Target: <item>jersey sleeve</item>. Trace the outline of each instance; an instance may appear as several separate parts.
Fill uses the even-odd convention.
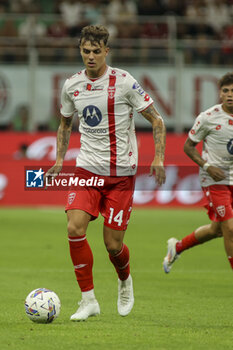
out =
[[[62,89],[61,96],[61,106],[60,110],[61,114],[65,117],[70,117],[74,114],[75,110],[75,108],[73,102],[70,98],[70,97],[67,92],[67,83],[68,79],[67,79],[64,84]]]
[[[125,98],[130,105],[135,108],[137,112],[141,112],[144,110],[153,103],[153,102],[152,98],[148,95],[136,80],[129,74],[128,74],[126,78],[126,81],[124,87],[124,92]]]
[[[205,115],[204,113],[201,113],[196,119],[194,124],[188,135],[191,140],[197,143],[198,143],[203,140],[204,140],[208,132],[206,120]]]

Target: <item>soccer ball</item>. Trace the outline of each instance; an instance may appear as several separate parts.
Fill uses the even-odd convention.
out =
[[[44,288],[39,288],[30,292],[26,298],[25,303],[24,302],[26,314],[32,322],[41,323],[49,323],[53,322],[53,320],[59,316],[61,305],[59,298],[56,293],[48,289]]]

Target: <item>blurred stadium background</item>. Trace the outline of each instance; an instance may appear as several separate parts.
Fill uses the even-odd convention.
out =
[[[0,205],[64,204],[64,194],[32,193],[24,190],[24,165],[32,166],[51,165],[55,158],[55,134],[59,121],[60,90],[65,79],[82,68],[82,64],[77,45],[80,30],[84,25],[101,23],[107,26],[111,34],[109,64],[129,71],[152,97],[157,108],[163,116],[168,130],[166,158],[168,180],[162,191],[156,192],[156,185],[140,173],[137,182],[138,190],[135,197],[135,205],[176,205],[200,205],[203,197],[199,191],[197,171],[183,153],[183,145],[187,132],[199,112],[219,102],[217,82],[221,75],[232,70],[233,54],[233,0],[90,0],[0,0],[0,191]],[[148,132],[151,126],[141,117],[135,114],[141,165],[149,165],[152,157],[152,141]],[[74,164],[74,159],[79,147],[78,119],[75,120],[66,164]]]
[[[222,75],[232,70],[233,56],[233,0],[28,0],[0,0],[0,224],[1,236],[0,255],[1,287],[0,291],[1,309],[0,319],[1,329],[1,349],[15,350],[88,349],[157,350],[232,349],[232,280],[232,273],[225,255],[221,238],[186,252],[168,276],[163,273],[161,263],[166,252],[166,240],[174,235],[180,238],[208,221],[205,211],[193,209],[202,206],[203,200],[199,185],[198,170],[183,153],[183,146],[188,130],[199,112],[219,102],[217,82]],[[149,167],[153,154],[153,143],[150,126],[140,115],[135,114],[139,153],[139,164],[134,201],[135,206],[126,237],[126,242],[130,248],[135,290],[135,307],[131,315],[125,319],[119,318],[115,307],[116,293],[116,277],[107,258],[103,243],[100,237],[103,219],[99,219],[88,228],[88,238],[95,257],[94,273],[97,297],[101,305],[101,318],[90,320],[82,325],[70,324],[69,317],[74,311],[76,300],[79,296],[68,253],[64,208],[66,191],[25,190],[25,168],[36,169],[49,167],[54,163],[56,152],[56,132],[59,122],[60,91],[65,79],[83,67],[77,45],[80,30],[85,24],[106,24],[111,34],[109,64],[129,71],[152,97],[156,107],[164,118],[167,129],[166,165],[167,183],[158,191],[153,178],[148,177]],[[51,326],[45,327],[30,322],[24,314],[24,299],[30,290],[43,286],[53,289],[60,297],[62,304],[61,317]],[[75,119],[65,165],[73,167],[80,144],[77,118]]]

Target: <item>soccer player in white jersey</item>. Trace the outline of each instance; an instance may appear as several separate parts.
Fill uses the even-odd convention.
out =
[[[175,237],[168,240],[168,250],[163,262],[164,272],[169,273],[173,264],[179,257],[181,252],[185,250],[215,238],[223,236],[224,240],[225,250],[232,269],[233,269],[233,72],[224,75],[219,81],[220,98],[222,103],[214,106],[202,113],[197,117],[193,127],[190,131],[184,146],[184,151],[200,168],[200,181],[207,204],[206,206],[211,223],[207,225],[199,227],[195,231],[178,241]],[[203,146],[202,157],[195,147],[202,140],[204,141]]]
[[[56,163],[46,174],[48,180],[60,172],[68,145],[71,131],[73,114],[77,111],[80,122],[81,148],[76,161],[76,174],[79,178],[87,180],[94,176],[98,180],[94,186],[77,186],[69,191],[66,208],[68,223],[68,237],[70,248],[70,253],[78,283],[82,293],[82,298],[78,309],[71,317],[71,321],[80,321],[100,313],[100,308],[95,296],[92,272],[93,260],[92,252],[86,237],[86,233],[89,222],[98,217],[99,212],[104,216],[103,238],[111,262],[114,266],[118,276],[118,311],[121,316],[129,315],[134,303],[134,299],[132,278],[130,273],[129,250],[123,241],[132,208],[135,175],[137,167],[137,147],[133,116],[133,108],[152,124],[155,147],[155,157],[151,165],[150,174],[155,173],[156,180],[160,186],[165,182],[165,173],[163,165],[165,146],[165,128],[163,120],[154,107],[150,97],[127,71],[110,67],[105,63],[109,51],[108,44],[109,33],[104,26],[88,26],[83,28],[80,39],[80,52],[86,69],[75,74],[65,82],[62,92],[61,101],[61,120],[57,135],[57,152]]]

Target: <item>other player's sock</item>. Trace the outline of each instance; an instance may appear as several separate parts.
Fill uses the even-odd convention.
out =
[[[193,232],[189,235],[188,235],[181,240],[176,243],[176,250],[177,254],[179,254],[183,251],[192,247],[196,245],[201,244],[196,238],[195,236],[195,232]]]
[[[123,281],[127,279],[130,273],[129,255],[129,251],[128,247],[124,244],[123,243],[122,248],[117,254],[113,256],[110,253],[109,256],[110,260],[114,266],[118,275],[119,279]]]
[[[233,268],[233,257],[229,256],[228,255],[228,259],[230,263],[232,270]]]
[[[74,236],[68,236],[70,251],[71,258],[74,266],[76,278],[78,282],[80,288],[82,292],[86,292],[91,290],[94,288],[93,281],[92,269],[93,265],[93,255],[90,247],[88,243],[85,235],[81,236],[72,237]]]

